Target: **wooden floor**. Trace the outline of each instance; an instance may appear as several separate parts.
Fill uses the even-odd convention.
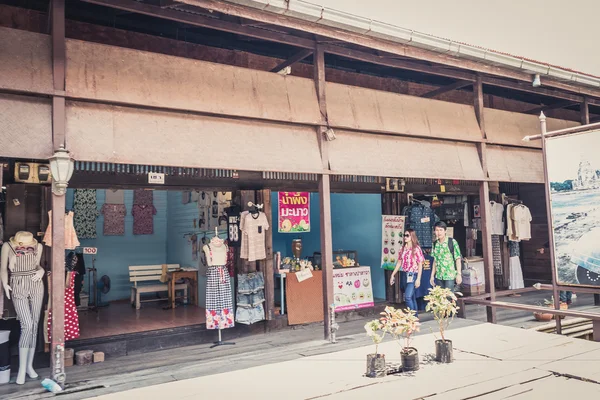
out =
[[[120,335],[200,324],[205,323],[205,309],[194,305],[180,306],[174,309],[162,309],[167,306],[167,302],[151,302],[143,303],[140,311],[133,308],[128,301],[122,302],[113,302],[107,307],[99,308],[97,312],[93,311],[79,312],[80,332],[80,339],[87,339]]]

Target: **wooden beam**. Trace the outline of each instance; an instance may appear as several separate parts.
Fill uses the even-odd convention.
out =
[[[460,89],[473,84],[471,81],[466,81],[462,80],[446,86],[444,86],[439,88],[421,95],[420,97],[427,98],[432,98],[444,93],[451,91]]]
[[[562,101],[554,104],[542,106],[530,109],[524,112],[524,113],[529,114],[538,115],[541,113],[540,112],[552,110],[566,108],[574,105],[578,105],[581,103],[568,100],[566,101]]]
[[[257,21],[303,31],[316,35],[339,40],[348,43],[385,52],[448,66],[520,81],[531,83],[533,78],[532,74],[504,67],[496,66],[477,61],[470,60],[405,44],[393,42],[341,29],[318,24],[279,14],[216,0],[177,0],[183,3]],[[585,95],[600,97],[600,90],[566,83],[546,78],[544,81],[544,85]]]
[[[298,52],[291,57],[270,70],[270,72],[274,72],[277,73],[289,66],[290,66],[306,58],[312,54],[314,50],[308,49],[303,49]]]
[[[489,196],[489,181],[480,182],[479,195],[481,215],[482,237],[484,265],[485,267],[484,271],[486,291],[492,300],[495,300],[495,286],[494,275],[493,254],[491,232],[491,206]],[[482,77],[478,75],[473,86],[474,102],[474,110],[480,129],[482,139],[486,139],[486,135],[484,113],[484,98]],[[485,179],[489,177],[488,171],[487,154],[487,144],[484,142],[478,144],[478,150]],[[491,307],[487,307],[487,321],[491,323],[496,323],[496,314],[495,309]]]
[[[584,96],[584,101],[580,104],[581,122],[582,125],[586,125],[590,124],[589,102],[588,98]]]
[[[331,215],[330,182],[330,176],[322,173],[319,177],[320,228],[320,239],[322,259],[323,293],[324,335],[325,340],[332,340],[331,321],[331,309],[330,307],[333,303],[333,261]],[[321,162],[324,169],[329,169],[328,141],[325,138],[324,133],[328,119],[327,113],[325,68],[324,51],[322,45],[316,45],[313,59],[314,69],[314,79],[320,111],[322,125],[316,128],[317,137],[321,154]]]
[[[138,2],[131,0],[81,0],[85,2],[156,17],[200,27],[209,28],[274,42],[303,48],[314,49],[314,41],[298,37],[242,25],[217,19],[209,18],[169,8],[163,8]]]

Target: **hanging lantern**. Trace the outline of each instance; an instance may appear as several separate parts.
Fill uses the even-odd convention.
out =
[[[52,192],[55,194],[60,196],[65,195],[69,180],[70,180],[74,169],[74,161],[69,154],[69,152],[62,146],[49,158],[50,168],[52,176]]]

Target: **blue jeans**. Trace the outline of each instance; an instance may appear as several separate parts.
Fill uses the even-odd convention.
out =
[[[454,292],[455,286],[455,280],[440,280],[436,278],[435,280],[435,284],[443,288],[447,288],[453,290]]]
[[[417,274],[415,272],[413,276],[412,282],[407,282],[407,278],[408,274],[405,272],[401,272],[401,286],[404,292],[404,299],[408,308],[411,310],[418,311],[416,300],[415,291],[415,282],[417,278]]]

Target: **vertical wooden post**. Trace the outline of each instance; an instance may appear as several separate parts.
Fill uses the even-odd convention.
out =
[[[486,291],[489,295],[491,300],[495,300],[495,288],[494,275],[493,256],[491,234],[491,207],[489,197],[489,190],[487,156],[487,150],[484,111],[483,85],[481,76],[478,75],[473,87],[475,114],[480,127],[482,141],[478,145],[478,150],[485,180],[480,183],[479,193],[483,248],[483,255],[485,268],[484,273],[485,273]],[[496,323],[496,310],[492,307],[486,307],[487,315],[487,321],[491,323]]]
[[[273,253],[273,230],[277,229],[276,223],[274,224],[272,220],[272,213],[271,190],[267,189],[257,192],[257,202],[264,205],[263,211],[265,213],[271,229],[265,233],[266,258],[264,261],[260,261],[260,268],[264,275],[265,283],[265,315],[267,320],[273,320],[274,311],[274,276]]]
[[[64,307],[65,285],[65,250],[64,246],[65,240],[64,224],[65,212],[65,196],[52,193],[52,236],[51,289],[51,297],[50,301],[52,313],[51,350],[51,372],[53,379],[62,385],[66,379],[64,367]],[[53,82],[55,92],[52,101],[52,123],[53,145],[54,151],[66,145],[66,134],[65,130],[66,120],[65,99],[64,95],[65,89],[66,54],[65,31],[65,0],[53,0],[51,7],[52,28],[51,32],[52,36]]]
[[[545,196],[547,216],[549,239],[550,260],[551,264],[554,305],[556,310],[560,310],[560,304],[559,291],[557,287],[557,272],[555,260],[555,255],[554,240],[553,227],[550,192],[550,183],[548,175],[547,161],[546,142],[545,135],[547,131],[546,121],[546,117],[542,111],[540,116],[541,132],[542,149],[545,185]],[[561,318],[555,318],[556,324],[556,334],[562,334]]]
[[[589,106],[589,102],[587,97],[584,97],[584,99],[583,103],[581,103],[580,107],[581,119],[581,123],[582,125],[586,125],[590,124]]]
[[[332,243],[330,186],[328,144],[325,138],[325,131],[327,128],[327,120],[325,66],[324,53],[322,47],[317,44],[314,53],[314,77],[315,85],[321,116],[321,124],[317,129],[317,135],[321,156],[323,172],[319,177],[320,224],[321,249],[323,285],[324,336],[325,340],[330,340],[331,336],[331,311],[330,307],[333,303],[333,258]]]

